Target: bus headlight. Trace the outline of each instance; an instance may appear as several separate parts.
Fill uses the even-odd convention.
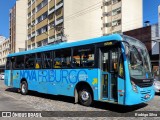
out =
[[[136,85],[132,80],[131,82],[132,86],[132,90],[137,93],[138,93],[138,90]]]

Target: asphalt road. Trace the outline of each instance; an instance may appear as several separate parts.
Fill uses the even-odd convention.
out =
[[[80,114],[92,114],[90,115],[91,117],[95,111],[95,114],[97,115],[93,115],[96,117],[96,116],[100,116],[101,113],[105,114],[103,117],[106,115],[107,116],[112,117],[116,117],[116,119],[122,119],[118,117],[125,117],[123,116],[131,117],[129,116],[134,117],[135,112],[139,113],[140,110],[140,112],[151,111],[160,111],[160,95],[156,95],[153,100],[147,103],[142,104],[134,106],[128,107],[106,103],[100,102],[95,102],[93,106],[91,107],[86,107],[78,104],[74,104],[74,98],[70,97],[61,96],[57,96],[45,94],[43,94],[35,92],[30,92],[29,95],[21,95],[18,91],[18,89],[6,87],[1,79],[0,81],[0,111],[56,111],[73,111],[71,116],[74,114],[78,116],[77,110],[83,112]],[[61,112],[57,113],[58,114],[64,114],[64,116],[67,116],[67,113]],[[93,111],[89,113],[88,111]],[[52,114],[53,116],[53,113],[50,113],[50,115]],[[83,115],[80,116],[83,117]],[[67,112],[70,113],[72,112]],[[154,118],[157,119],[159,118]]]

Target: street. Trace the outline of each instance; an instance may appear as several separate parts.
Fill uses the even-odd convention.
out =
[[[78,104],[74,104],[74,98],[61,96],[57,96],[45,94],[43,94],[35,92],[30,92],[29,95],[23,96],[25,95],[21,95],[18,91],[18,89],[13,88],[9,88],[4,85],[3,80],[1,80],[0,83],[0,111],[99,111],[97,112],[101,111],[104,112],[105,111],[111,116],[115,117],[115,115],[122,116],[120,117],[127,116],[128,116],[128,112],[129,113],[140,111],[159,111],[160,109],[160,95],[156,95],[154,99],[148,103],[146,103],[134,106],[128,107],[117,105],[106,103],[99,102],[95,102],[93,106],[91,107],[86,107]]]

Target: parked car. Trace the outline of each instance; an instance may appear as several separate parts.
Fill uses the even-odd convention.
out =
[[[0,79],[3,80],[4,80],[4,73],[1,73],[0,75]]]
[[[154,79],[154,88],[156,93],[160,93],[160,80]]]

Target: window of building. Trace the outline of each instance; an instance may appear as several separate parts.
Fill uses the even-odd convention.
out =
[[[121,30],[113,32],[113,34],[118,33],[122,33],[122,31]]]
[[[36,8],[37,13],[42,7],[42,4],[40,3]]]
[[[46,39],[42,41],[42,45],[44,46],[48,44],[48,39]]]
[[[49,11],[52,11],[54,8],[54,6],[50,8]]]
[[[42,20],[46,19],[48,15],[48,12],[46,12],[41,16],[43,17]]]
[[[48,26],[47,25],[43,27],[42,28],[42,33],[49,31],[48,30]]]
[[[36,48],[35,47],[35,43],[32,44],[32,49]]]
[[[52,59],[51,52],[44,52],[43,55],[43,68],[48,69],[52,68]]]
[[[112,12],[112,15],[116,15],[121,13],[121,7],[120,7],[116,9],[115,8]]]
[[[28,29],[31,28],[31,23],[28,24]]]
[[[62,9],[60,9],[56,11],[56,16],[58,16],[62,13]]]
[[[36,25],[35,24],[35,20],[32,21],[32,26]]]
[[[49,23],[49,29],[54,28],[54,20],[53,22]]]
[[[50,37],[49,38],[50,43],[51,42],[55,42],[55,36],[54,35]]]
[[[32,10],[32,14],[35,14],[35,8]]]
[[[104,16],[108,16],[106,17],[111,16],[111,12],[106,12],[105,11]]]
[[[43,33],[48,31],[48,26],[47,25],[41,28],[36,31],[37,33],[37,35],[39,35]]]
[[[112,26],[117,26],[121,25],[121,19],[117,20],[116,20],[112,22]]]
[[[25,68],[31,69],[35,68],[35,54],[29,54],[25,56]]]
[[[63,0],[58,0],[60,1],[56,4],[57,6],[61,4],[62,2],[63,4]]]
[[[42,8],[48,4],[48,0],[44,0],[36,7],[37,9],[36,10],[37,12]]]
[[[53,13],[49,15],[49,20],[55,19],[54,18],[54,13]]]
[[[29,2],[28,3],[28,7],[32,6],[31,5],[31,1]]]
[[[42,42],[40,41],[38,42],[37,43],[37,47],[41,47],[42,46]]]
[[[109,6],[111,4],[111,0],[110,0],[104,3],[106,4],[104,5]]]
[[[120,2],[122,0],[112,0],[112,4],[114,4]]]
[[[29,13],[28,14],[28,18],[32,17],[31,16],[31,12]]]
[[[36,0],[32,0],[32,5],[35,1]]]
[[[35,35],[35,31],[33,32],[32,33],[32,37],[36,36]]]
[[[41,28],[36,31],[37,36],[41,34],[42,32],[41,33]]]
[[[36,24],[40,23],[42,21],[47,18],[48,14],[48,12],[46,12],[40,16],[36,19]]]
[[[106,26],[104,27],[111,27],[111,23],[107,23],[105,24]]]
[[[31,39],[31,34],[28,34],[28,40]]]
[[[31,48],[31,45],[28,45],[28,50],[32,49]]]

